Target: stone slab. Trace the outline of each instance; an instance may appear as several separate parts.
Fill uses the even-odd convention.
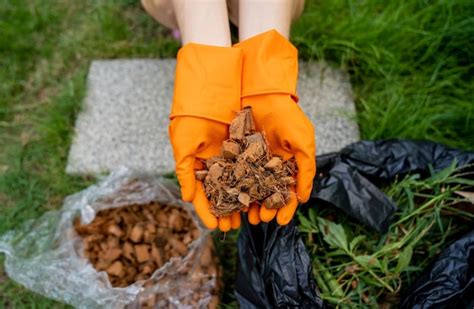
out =
[[[110,171],[122,166],[127,166],[138,170],[165,173],[175,170],[171,146],[168,138],[169,112],[173,91],[173,83],[175,64],[175,59],[135,59],[123,60],[98,60],[92,62],[87,79],[87,90],[83,107],[76,121],[75,134],[69,155],[66,171],[71,174],[98,174]],[[300,105],[315,125],[317,140],[317,153],[321,154],[340,150],[345,145],[359,140],[359,130],[354,120],[355,110],[349,78],[346,73],[321,63],[301,63],[298,90]]]

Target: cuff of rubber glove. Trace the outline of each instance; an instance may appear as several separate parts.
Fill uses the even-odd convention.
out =
[[[237,48],[241,48],[243,52],[244,56],[242,71],[242,97],[274,93],[286,94],[290,94],[295,102],[297,102],[296,87],[298,75],[298,51],[289,41],[275,30],[270,30],[234,45]]]
[[[191,116],[204,118],[229,124],[234,117],[236,112],[240,110],[242,64],[243,60],[242,50],[238,48],[211,46],[191,43],[181,48],[178,54],[177,59],[174,94],[170,118],[171,120],[178,116]]]

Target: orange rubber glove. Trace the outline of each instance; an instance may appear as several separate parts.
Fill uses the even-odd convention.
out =
[[[291,221],[299,202],[306,202],[309,198],[311,192],[313,179],[316,172],[314,130],[313,125],[297,104],[296,87],[298,72],[298,58],[296,48],[275,30],[271,30],[239,43],[235,46],[242,49],[244,54],[242,77],[242,107],[252,106],[257,130],[265,132],[272,151],[286,160],[294,157],[298,167],[296,188],[292,188],[292,196],[288,204],[279,209],[269,209],[263,206],[259,210],[257,205],[252,205],[248,211],[249,222],[257,225],[260,221],[268,222],[275,218],[280,225],[286,225]]]
[[[222,231],[227,232],[232,228],[237,229],[240,225],[240,213],[236,212],[226,217],[217,218],[211,214],[209,202],[205,195],[202,183],[195,180],[195,169],[203,168],[201,162],[196,158],[205,159],[220,154],[222,143],[228,136],[228,127],[235,114],[240,108],[241,76],[242,62],[242,51],[237,48],[218,47],[202,45],[192,43],[185,46],[178,52],[173,103],[171,111],[169,133],[176,163],[176,172],[181,188],[182,197],[184,201],[192,202],[199,217],[207,228],[214,229],[218,227]]]

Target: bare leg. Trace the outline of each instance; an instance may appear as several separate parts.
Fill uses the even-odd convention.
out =
[[[231,41],[229,24],[228,20],[227,5],[225,0],[173,0],[173,3],[182,39],[183,45],[191,42],[200,44],[218,46],[231,46]]]
[[[157,21],[161,24],[168,28],[173,30],[177,30],[178,26],[175,9],[173,5],[173,0],[141,0],[143,6],[146,11]],[[239,0],[227,0],[228,14],[231,21],[234,25],[239,26]],[[301,16],[304,6],[305,0],[293,0],[292,17],[292,21],[297,20]]]
[[[227,0],[229,18],[234,25],[239,26],[239,7],[242,0]],[[292,21],[294,21],[298,19],[302,14],[304,8],[305,0],[292,0]],[[165,1],[163,0],[153,0],[156,1]],[[260,2],[257,0],[253,2]],[[267,2],[271,2],[273,1],[269,1]]]
[[[287,38],[289,37],[290,27],[293,15],[294,4],[294,0],[241,0],[239,4],[239,38],[241,41],[249,38],[269,30],[274,29]]]

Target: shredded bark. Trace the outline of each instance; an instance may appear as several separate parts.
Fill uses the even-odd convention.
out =
[[[78,217],[74,222],[75,230],[82,238],[84,254],[98,271],[106,271],[113,287],[125,287],[137,281],[149,279],[155,271],[160,268],[172,257],[185,256],[188,252],[188,246],[201,235],[187,211],[181,207],[156,203],[151,203],[146,205],[131,205],[126,207],[101,210],[92,222],[86,225],[81,224]],[[215,274],[218,265],[214,257],[210,256],[199,266],[203,269],[211,268]],[[209,255],[213,252],[212,241],[203,250]]]
[[[231,123],[229,129],[229,138],[223,142],[221,155],[213,157],[204,161],[205,169],[196,171],[195,178],[203,182],[204,188],[211,205],[211,212],[218,217],[225,216],[249,206],[252,202],[261,204],[268,208],[281,208],[288,202],[291,196],[289,187],[295,185],[296,164],[293,158],[284,162],[282,158],[272,154],[264,133],[256,130],[251,108],[245,108],[239,112]]]

